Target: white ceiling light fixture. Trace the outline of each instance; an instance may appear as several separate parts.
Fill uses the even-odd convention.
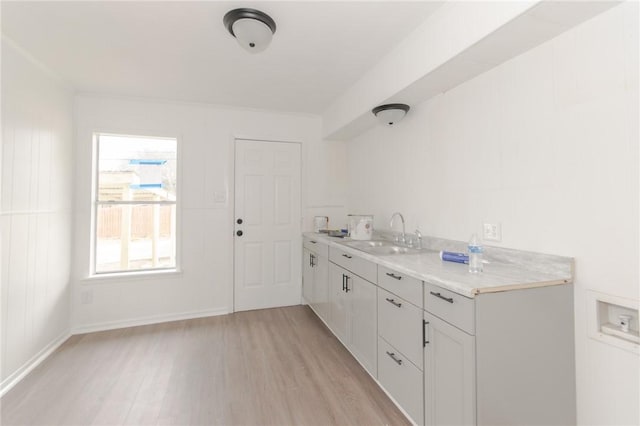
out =
[[[276,30],[276,25],[274,20],[269,16],[263,12],[255,9],[245,8],[240,8],[229,11],[223,18],[223,23],[228,30],[237,40],[240,45],[246,50],[252,53],[257,53],[265,50],[271,41],[272,37]]]
[[[397,103],[392,104],[387,104],[378,106],[372,109],[372,112],[376,117],[381,124],[388,126],[392,126],[402,120],[410,108],[409,105]]]

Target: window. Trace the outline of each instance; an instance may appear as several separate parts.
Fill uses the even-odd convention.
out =
[[[171,269],[176,267],[177,148],[177,140],[173,138],[157,138],[102,134],[95,137],[96,161],[94,169],[93,222],[94,253],[92,270],[95,274],[134,271]]]

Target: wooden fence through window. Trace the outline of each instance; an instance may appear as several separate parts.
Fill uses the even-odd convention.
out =
[[[120,239],[121,235],[123,205],[117,205],[115,206],[102,206],[98,212],[97,235],[98,239]],[[131,207],[131,240],[153,238],[153,205],[135,205]],[[173,205],[160,205],[160,238],[167,238],[171,236],[172,209]]]

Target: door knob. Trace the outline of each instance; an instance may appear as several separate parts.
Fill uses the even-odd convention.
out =
[[[243,223],[243,219],[239,218],[238,218],[236,222],[238,223],[236,224],[241,224]]]
[[[242,230],[238,230],[236,233],[237,236],[241,236],[243,235],[243,231]]]

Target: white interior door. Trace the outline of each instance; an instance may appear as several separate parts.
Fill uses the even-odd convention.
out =
[[[301,268],[300,145],[296,143],[268,142],[237,139],[235,145],[235,217],[234,272],[234,310],[239,311],[300,304],[301,299]]]

